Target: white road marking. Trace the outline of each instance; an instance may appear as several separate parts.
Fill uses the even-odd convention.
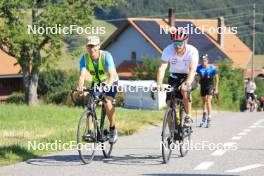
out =
[[[231,172],[235,173],[236,172],[240,172],[252,169],[264,166],[263,164],[251,164],[253,165],[249,165],[242,167],[240,167],[235,169],[229,170],[224,171],[226,172]]]
[[[241,139],[241,136],[236,136],[232,137],[232,140],[237,140]]]
[[[224,147],[232,147],[234,145],[238,143],[234,142],[226,142],[225,144],[224,142]]]
[[[200,163],[196,168],[195,166],[194,170],[206,170],[211,167],[214,163],[215,162],[204,162]]]
[[[256,123],[260,123],[264,122],[264,119],[261,119],[256,122]]]
[[[256,126],[260,124],[261,123],[257,122],[252,125],[256,125]]]
[[[253,125],[248,128],[255,128],[257,127]]]
[[[264,126],[255,126],[258,128],[264,128]]]
[[[244,132],[242,132],[237,135],[246,135],[248,133]]]
[[[245,129],[244,132],[250,132],[252,130],[250,129]]]
[[[221,156],[222,155],[227,151],[225,150],[220,149],[215,151],[210,155],[215,156]]]

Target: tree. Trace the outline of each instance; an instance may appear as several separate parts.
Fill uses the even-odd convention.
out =
[[[157,76],[157,74],[160,62],[160,58],[153,58],[145,56],[142,57],[142,62],[139,62],[136,67],[131,69],[132,75],[133,75],[132,79],[152,80],[156,80]],[[167,78],[168,74],[168,69],[167,69],[165,74],[165,78]],[[168,80],[164,80],[165,83]]]
[[[51,28],[47,31],[49,27],[54,27],[58,30],[75,24],[78,27],[87,27],[91,22],[90,18],[93,14],[93,8],[96,6],[110,5],[115,0],[59,0],[55,1],[49,0],[0,0],[0,47],[3,51],[17,59],[17,64],[19,64],[22,69],[26,102],[30,105],[34,105],[38,103],[37,95],[37,91],[39,72],[42,67],[50,65],[60,58],[62,44],[63,32],[58,32],[56,33],[54,28],[52,33]],[[43,30],[38,33],[34,33],[34,26],[37,29],[47,29],[43,33]]]

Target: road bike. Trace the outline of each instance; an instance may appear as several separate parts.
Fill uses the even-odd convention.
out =
[[[113,147],[113,143],[109,142],[109,124],[106,123],[105,119],[106,115],[106,111],[104,105],[104,98],[105,94],[104,92],[96,91],[95,92],[93,88],[82,91],[87,93],[89,97],[88,98],[85,112],[83,112],[79,120],[77,130],[77,148],[81,161],[85,164],[91,163],[94,157],[97,150],[102,150],[103,154],[105,158],[110,158]],[[93,135],[93,139],[89,141],[85,140],[85,136],[88,132]],[[73,95],[77,91],[71,88],[71,95],[73,102],[77,102],[76,101]],[[101,109],[100,120],[98,117],[99,111],[95,108],[100,105],[101,103]]]

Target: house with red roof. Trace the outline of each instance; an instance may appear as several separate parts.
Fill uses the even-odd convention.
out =
[[[23,91],[23,77],[21,73],[21,67],[17,64],[17,60],[14,57],[10,56],[4,52],[5,51],[0,50],[0,101],[3,100],[5,100],[12,92],[16,92]]]
[[[170,37],[170,33],[165,33],[162,29],[170,28],[171,26],[182,27],[192,26],[192,28],[200,32],[202,34],[194,33],[190,33],[188,43],[194,46],[198,49],[200,55],[207,53],[209,56],[209,62],[214,64],[218,60],[223,60],[228,59],[232,61],[234,67],[245,69],[250,61],[252,55],[252,51],[246,44],[242,42],[236,34],[225,31],[232,31],[232,29],[224,24],[224,18],[212,19],[175,19],[175,13],[169,12],[169,15],[167,19],[155,18],[128,18],[127,20],[118,22],[118,28],[102,45],[102,49],[109,51],[112,55],[116,64],[118,73],[121,78],[128,78],[132,76],[131,67],[135,66],[136,61],[140,61],[142,57],[160,58],[164,48],[171,43]],[[219,27],[224,27],[226,30],[221,32],[220,34],[216,32]],[[215,29],[210,31],[204,30],[204,26]]]

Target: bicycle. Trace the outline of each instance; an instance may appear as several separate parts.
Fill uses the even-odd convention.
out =
[[[172,149],[172,144],[176,144],[178,142],[180,150],[181,157],[182,157],[186,156],[189,150],[189,148],[191,140],[192,127],[190,126],[184,126],[184,119],[186,111],[184,106],[182,97],[180,95],[179,97],[179,93],[175,93],[179,90],[174,90],[179,88],[172,88],[172,92],[170,99],[171,101],[169,106],[165,113],[163,123],[161,136],[162,142],[162,155],[163,161],[164,163],[168,163],[170,159],[173,148]],[[189,103],[191,99],[190,91],[187,92]]]
[[[77,149],[81,160],[84,164],[88,164],[91,163],[94,157],[96,150],[101,149],[105,158],[110,158],[113,147],[113,143],[109,143],[109,132],[106,127],[105,120],[106,113],[105,108],[103,103],[102,103],[100,123],[100,127],[99,124],[99,120],[97,117],[96,107],[99,103],[104,101],[105,92],[95,92],[93,88],[89,89],[87,89],[82,92],[87,92],[89,96],[88,101],[86,107],[87,108],[85,112],[83,112],[80,118],[78,123],[77,134]],[[88,129],[93,135],[93,141],[85,141],[84,137],[86,133],[87,135]],[[74,92],[78,90],[71,90],[71,97],[74,103],[75,102],[76,102],[73,96]],[[86,150],[87,144],[89,144],[92,146],[88,146],[88,150]],[[90,120],[90,127],[88,127],[89,125],[88,124]],[[86,154],[85,152],[91,152]],[[100,144],[99,146],[97,145]]]

